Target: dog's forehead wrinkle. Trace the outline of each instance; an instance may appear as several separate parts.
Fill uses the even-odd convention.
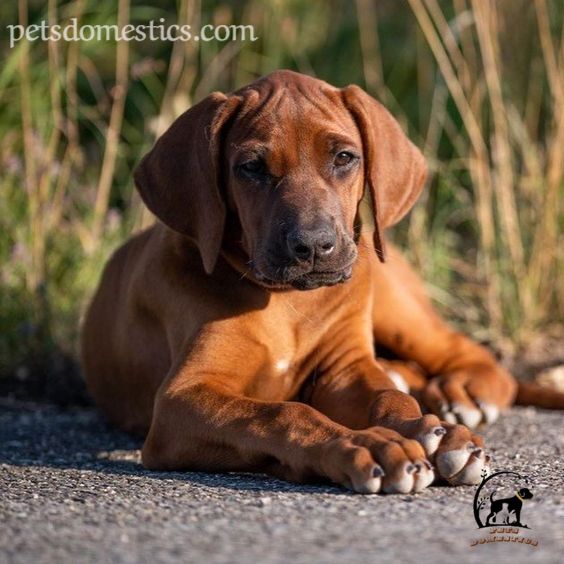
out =
[[[241,117],[246,120],[249,127],[253,127],[260,121],[262,126],[265,116],[279,115],[282,111],[287,118],[303,121],[301,120],[310,116],[313,108],[323,120],[340,121],[340,114],[346,115],[348,114],[343,105],[338,90],[322,81],[308,77],[304,80],[302,76],[295,73],[283,71],[282,73],[274,73],[250,85],[238,93],[244,100],[244,106],[241,112]],[[348,123],[342,125],[348,128],[352,125]],[[342,113],[335,110],[339,108],[343,109]]]
[[[250,129],[256,129],[258,125],[266,130],[271,132],[280,128],[283,124],[275,118],[284,114],[286,123],[295,123],[300,117],[297,107],[290,98],[284,96],[279,92],[274,94],[269,98],[262,101],[261,105],[250,108],[246,116],[246,126]]]
[[[310,90],[312,89],[300,89],[299,92],[303,98],[300,102],[302,111],[304,114],[311,111],[304,102],[314,107],[325,118],[334,121],[338,113],[338,105],[334,103],[333,97],[327,96],[327,92],[322,89]]]
[[[245,124],[245,126],[252,130],[262,118],[270,112],[269,106],[276,97],[280,96],[273,90],[262,91],[255,88],[252,85],[240,91],[239,95],[242,100],[241,108],[239,112],[237,121]]]

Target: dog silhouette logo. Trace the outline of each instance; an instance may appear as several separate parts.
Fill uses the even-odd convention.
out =
[[[525,528],[531,528],[523,522],[522,512],[527,502],[533,498],[533,494],[530,489],[529,477],[510,471],[500,471],[490,475],[482,474],[482,481],[476,491],[473,504],[474,516],[479,528],[506,526]]]

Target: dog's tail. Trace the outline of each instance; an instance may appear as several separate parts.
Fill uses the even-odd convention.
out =
[[[520,382],[518,384],[518,389],[515,401],[516,405],[541,407],[547,409],[564,409],[564,393],[553,388],[541,385],[535,382]]]

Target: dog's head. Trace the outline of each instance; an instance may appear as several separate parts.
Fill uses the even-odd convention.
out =
[[[520,497],[523,499],[532,499],[533,497],[533,495],[531,491],[527,488],[521,488],[518,492],[519,497]]]
[[[356,86],[338,89],[316,79],[288,71],[277,71],[228,96],[220,93],[212,94],[179,117],[144,158],[135,172],[135,181],[144,201],[157,217],[171,228],[193,239],[200,250],[205,270],[211,274],[223,244],[226,225],[235,233],[251,265],[254,278],[267,287],[308,289],[343,282],[349,278],[357,255],[358,207],[367,186],[370,193],[375,230],[374,245],[379,257],[384,260],[383,230],[398,221],[414,203],[422,188],[426,174],[424,159],[415,146],[411,144],[391,115],[376,101]]]

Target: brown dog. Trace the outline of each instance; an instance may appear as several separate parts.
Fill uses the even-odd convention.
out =
[[[90,392],[109,417],[124,429],[147,434],[142,461],[150,469],[265,472],[289,480],[328,479],[362,493],[420,491],[440,476],[453,484],[476,484],[487,461],[482,441],[467,428],[493,419],[514,401],[516,384],[487,351],[446,326],[432,310],[419,280],[395,249],[385,252],[383,230],[401,219],[417,199],[426,177],[424,159],[384,108],[355,85],[340,90],[321,81],[287,71],[273,73],[228,96],[216,92],[183,114],[158,141],[136,170],[135,181],[144,201],[162,222],[128,241],[110,260],[86,318],[83,334],[83,366]],[[375,228],[373,239],[360,232],[358,207],[367,185],[371,197]],[[380,363],[374,357],[374,343],[383,345],[410,363]],[[435,414],[423,415],[416,399],[396,388],[411,385]]]

